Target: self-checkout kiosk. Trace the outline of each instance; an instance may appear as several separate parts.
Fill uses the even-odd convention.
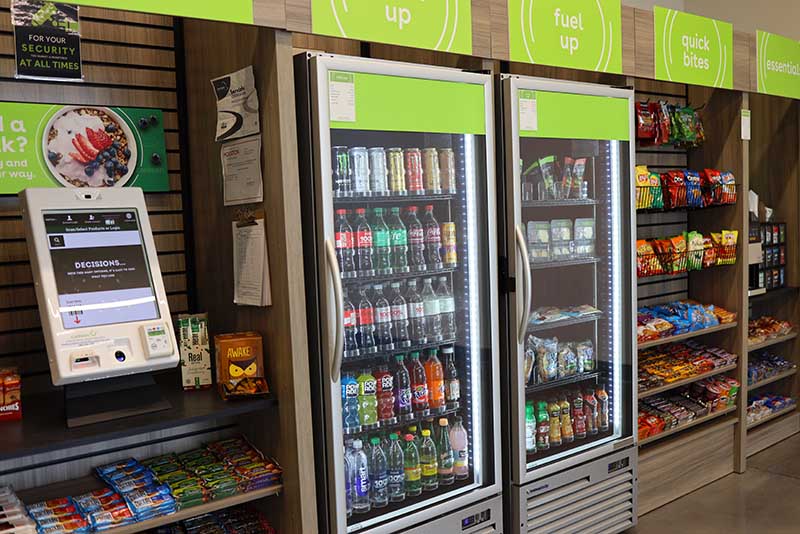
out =
[[[143,194],[140,188],[28,189],[20,193],[28,246],[53,385],[65,387],[67,426],[74,427],[170,408],[151,376],[152,372],[178,366],[179,354]]]

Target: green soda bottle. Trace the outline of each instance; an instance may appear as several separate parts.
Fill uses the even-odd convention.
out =
[[[414,441],[414,436],[407,434],[405,436],[406,447],[404,453],[404,462],[405,488],[407,496],[417,496],[422,493],[421,476],[421,470],[418,450]]]
[[[438,467],[438,478],[439,484],[443,486],[452,485],[454,481],[454,454],[451,446],[449,434],[449,423],[447,418],[439,418],[439,433],[437,441],[439,458]]]
[[[423,490],[428,491],[435,491],[438,487],[438,461],[436,447],[431,436],[431,431],[425,428],[422,432],[422,443],[420,451],[420,460]]]

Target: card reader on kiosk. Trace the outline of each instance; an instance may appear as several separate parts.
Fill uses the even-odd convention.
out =
[[[53,384],[71,386],[66,389],[68,426],[75,426],[168,408],[151,378],[140,374],[178,366],[179,355],[143,194],[140,188],[59,189],[27,189],[20,193],[35,286]],[[98,414],[97,402],[107,408]]]

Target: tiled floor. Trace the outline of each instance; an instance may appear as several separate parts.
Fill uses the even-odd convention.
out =
[[[748,459],[748,469],[743,475],[732,474],[662,507],[640,518],[638,526],[628,532],[639,534],[800,534],[800,433]]]

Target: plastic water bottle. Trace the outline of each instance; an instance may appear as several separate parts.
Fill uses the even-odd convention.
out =
[[[420,458],[422,486],[424,491],[435,491],[438,487],[438,461],[436,447],[431,436],[431,431],[425,428],[422,432],[422,442],[420,450]]]
[[[419,496],[422,492],[420,459],[418,450],[414,438],[413,434],[406,434],[405,439],[406,444],[404,452],[404,465],[405,485],[406,495],[411,496]]]
[[[404,454],[396,432],[389,435],[389,444],[387,464],[388,472],[388,488],[389,500],[393,502],[402,502],[405,498],[404,461]]]
[[[373,508],[378,508],[385,507],[388,503],[388,485],[387,460],[378,437],[372,437],[371,442],[370,475],[370,500]]]
[[[341,380],[343,425],[344,431],[348,433],[357,432],[361,430],[359,412],[359,385],[354,376],[350,373],[346,373]]]
[[[383,285],[378,284],[374,286],[374,308],[375,340],[381,350],[393,350],[395,347],[393,337],[393,326],[391,312],[391,307],[383,292]]]
[[[374,208],[374,215],[372,228],[373,250],[374,267],[377,275],[387,275],[392,273],[392,258],[391,237],[389,228],[384,219],[384,208]]]
[[[424,302],[417,290],[417,281],[413,279],[408,281],[408,289],[406,294],[406,298],[408,305],[408,312],[410,328],[410,338],[413,345],[423,345],[427,343],[426,329],[426,319]]]
[[[361,440],[354,440],[353,445],[353,452],[352,456],[353,460],[354,481],[353,490],[353,511],[356,513],[367,513],[371,510],[370,497],[370,478],[368,460],[366,455],[362,448],[362,444]]]
[[[442,340],[442,326],[440,314],[440,299],[434,292],[431,278],[425,278],[423,282],[423,288],[421,296],[423,300],[423,304],[426,324],[426,333],[428,342],[438,342]]]
[[[344,455],[345,490],[346,502],[346,514],[348,518],[351,517],[353,510],[353,492],[352,479],[351,454],[345,446]]]
[[[392,292],[391,312],[393,333],[393,339],[396,347],[401,348],[410,347],[411,345],[408,328],[409,324],[408,317],[408,310],[406,301],[400,292],[400,284],[395,282],[391,284]]]
[[[439,278],[436,294],[439,300],[439,311],[441,326],[441,334],[444,339],[455,339],[457,331],[455,316],[455,304],[454,297],[448,285],[448,280],[445,275]]]
[[[411,206],[407,208],[408,213],[407,218],[407,231],[410,254],[409,263],[412,271],[426,271],[425,246],[425,232],[422,224],[417,217],[417,206]]]
[[[358,385],[358,396],[359,414],[361,426],[368,429],[377,427],[378,423],[377,406],[377,397],[376,399],[377,385],[376,380],[369,369],[363,369],[357,379]]]

